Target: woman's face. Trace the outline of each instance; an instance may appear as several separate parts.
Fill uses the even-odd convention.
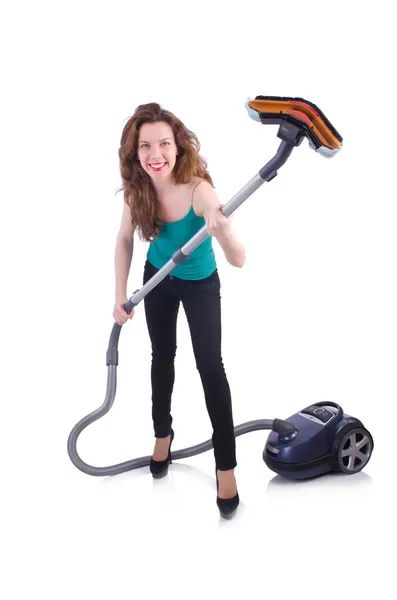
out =
[[[155,123],[144,123],[140,128],[138,142],[138,158],[142,167],[150,176],[156,182],[163,182],[170,179],[170,175],[176,162],[176,156],[178,152],[172,128],[168,123],[161,122]]]

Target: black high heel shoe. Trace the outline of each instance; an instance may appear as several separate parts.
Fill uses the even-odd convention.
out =
[[[154,478],[160,478],[166,475],[168,470],[169,464],[173,463],[172,462],[171,457],[171,445],[174,438],[174,432],[171,427],[171,435],[169,449],[168,456],[165,460],[161,461],[156,461],[152,459],[150,461],[150,471]]]
[[[225,499],[219,498],[217,494],[217,500],[216,500],[221,516],[226,519],[229,519],[233,517],[237,508],[239,504],[239,495],[237,491],[237,494],[231,498]],[[218,493],[219,485],[217,473],[217,467],[215,470],[217,486],[217,491]]]

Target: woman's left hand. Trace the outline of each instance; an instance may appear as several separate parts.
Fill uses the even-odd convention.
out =
[[[206,223],[206,227],[209,234],[216,237],[222,237],[228,235],[231,231],[231,217],[226,217],[222,212],[223,204],[219,204],[215,209],[212,209],[203,215],[205,219]]]

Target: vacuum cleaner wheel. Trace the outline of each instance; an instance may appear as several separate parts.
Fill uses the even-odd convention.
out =
[[[342,472],[348,474],[356,473],[363,469],[369,460],[373,449],[373,440],[371,435],[368,430],[358,427],[347,432],[340,441],[337,452],[337,457],[338,469]]]

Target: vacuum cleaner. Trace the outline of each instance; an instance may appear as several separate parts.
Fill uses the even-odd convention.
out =
[[[286,419],[265,419],[246,422],[234,428],[235,437],[257,430],[270,430],[263,453],[263,459],[268,468],[287,479],[307,479],[333,472],[353,474],[362,470],[370,459],[374,445],[372,435],[357,418],[345,414],[340,405],[329,401],[321,401],[309,405]],[[275,155],[222,209],[223,214],[228,217],[265,182],[269,182],[277,176],[279,168],[284,165],[294,149],[306,138],[310,146],[317,154],[332,159],[343,147],[343,139],[316,105],[302,98],[267,96],[257,96],[246,101],[245,108],[252,119],[263,124],[275,124],[279,126],[277,136],[282,141]],[[91,476],[110,476],[149,465],[151,456],[145,456],[109,466],[97,467],[85,463],[78,454],[76,446],[79,435],[89,425],[105,415],[112,406],[116,395],[118,356],[118,343],[122,325],[115,323],[112,329],[106,355],[106,363],[108,370],[106,395],[103,404],[99,408],[80,420],[73,428],[68,437],[67,450],[72,463],[81,471]],[[187,260],[193,250],[209,236],[205,225],[184,245],[175,252],[170,260],[140,289],[136,290],[123,307],[128,315],[135,306],[178,265]],[[172,452],[172,460],[184,459],[208,451],[213,447],[211,439],[199,444]]]

